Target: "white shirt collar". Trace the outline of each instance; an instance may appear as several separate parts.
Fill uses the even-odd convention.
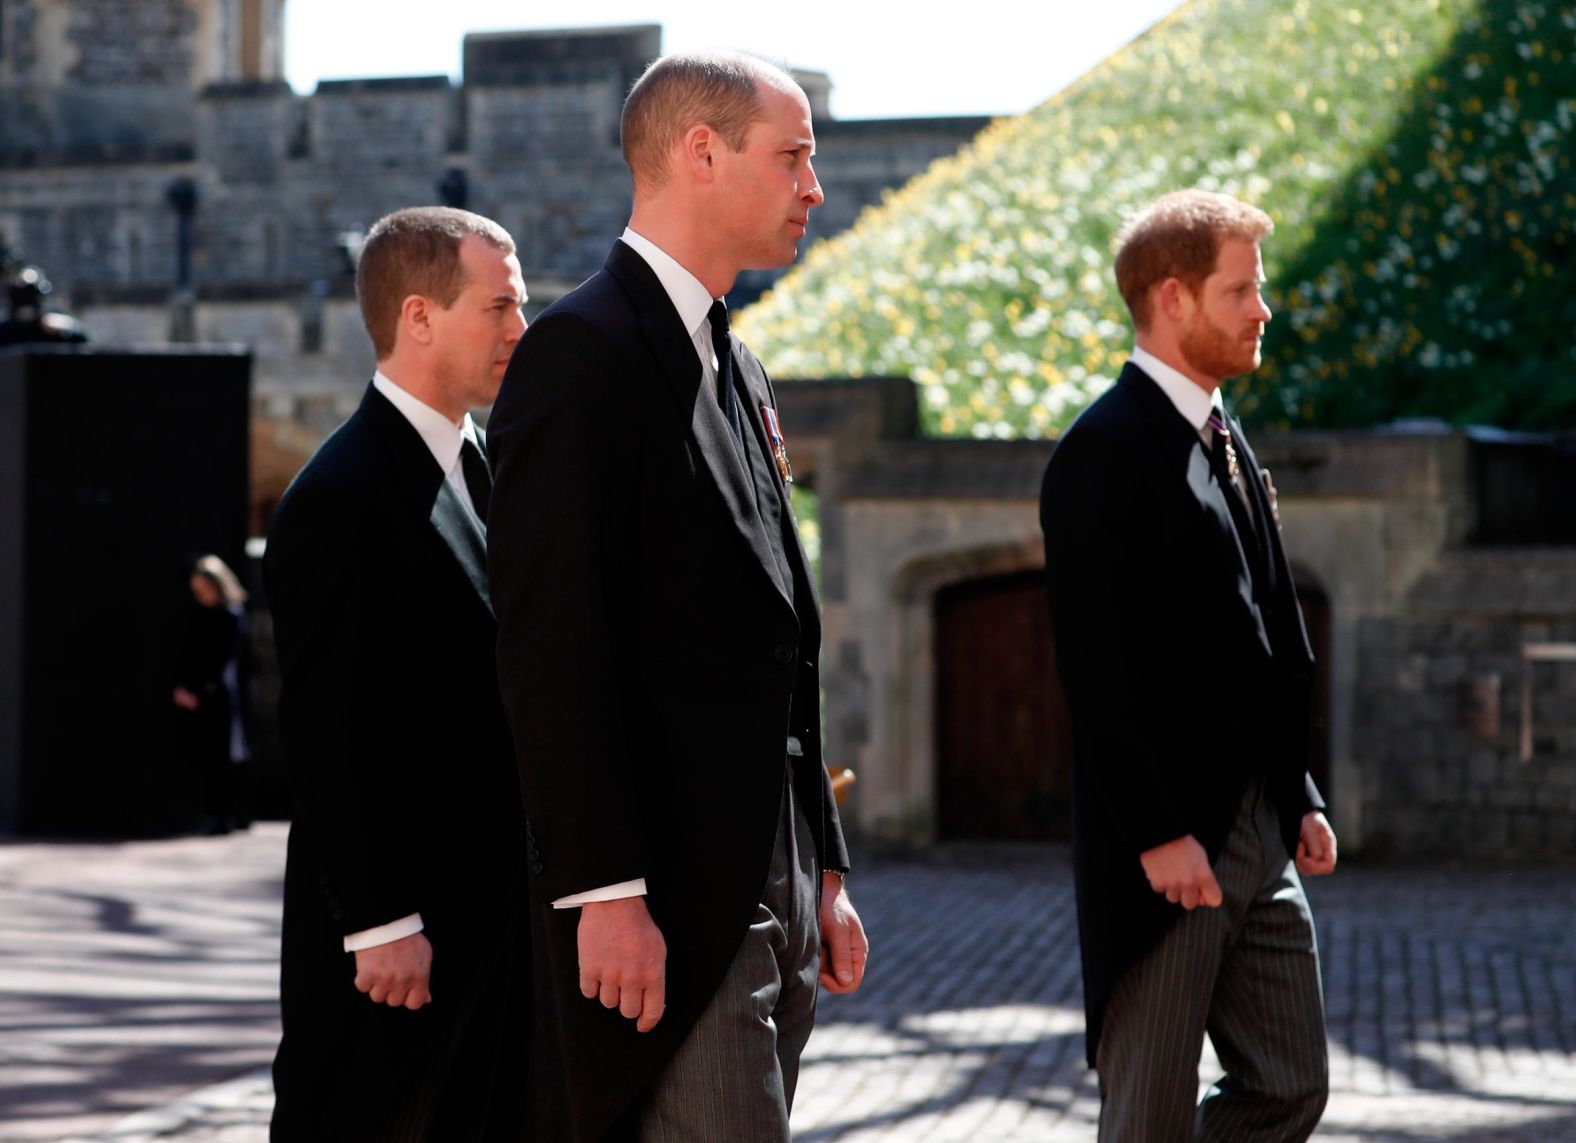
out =
[[[1143,370],[1163,391],[1184,419],[1199,432],[1203,431],[1212,413],[1224,413],[1223,400],[1218,386],[1213,392],[1207,392],[1184,374],[1141,347],[1135,346],[1130,357],[1131,363]]]
[[[655,273],[678,313],[686,331],[694,338],[708,315],[713,300],[705,286],[692,274],[670,255],[644,236],[627,227],[620,239],[643,258]]]
[[[419,434],[443,472],[448,475],[455,467],[464,438],[479,444],[475,426],[468,412],[464,416],[460,426],[453,425],[446,416],[418,399],[379,370],[374,374],[373,385],[406,419]]]

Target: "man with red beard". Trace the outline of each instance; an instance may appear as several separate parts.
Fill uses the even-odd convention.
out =
[[[1118,240],[1116,280],[1134,321],[1137,345],[1119,380],[1063,434],[1045,474],[1041,513],[1057,661],[1072,718],[1074,842],[1090,1063],[1100,1072],[1102,1142],[1167,1143],[1186,1140],[1304,1140],[1314,1131],[1327,1097],[1328,1071],[1320,974],[1312,916],[1298,876],[1330,873],[1337,845],[1307,765],[1312,658],[1279,530],[1272,488],[1221,398],[1221,383],[1257,367],[1266,322],[1259,241],[1274,228],[1265,212],[1224,195],[1192,190],[1163,196],[1127,224]],[[1197,1102],[1198,1064],[1206,1031],[1227,1073]]]

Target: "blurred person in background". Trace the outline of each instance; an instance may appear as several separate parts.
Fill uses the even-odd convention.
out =
[[[245,604],[248,596],[233,571],[217,555],[207,554],[195,561],[189,581],[193,604],[178,661],[172,699],[177,712],[179,757],[189,773],[194,774],[200,791],[200,833],[219,834],[250,825],[243,803],[244,765],[249,758],[243,715],[242,663],[246,637]]]

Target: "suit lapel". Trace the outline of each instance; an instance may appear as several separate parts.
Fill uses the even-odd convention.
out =
[[[1141,404],[1168,460],[1181,474],[1210,527],[1211,540],[1223,567],[1233,580],[1233,597],[1242,607],[1266,653],[1273,655],[1272,646],[1260,608],[1255,599],[1249,560],[1253,558],[1238,535],[1225,496],[1236,494],[1222,488],[1214,473],[1197,430],[1182,417],[1165,393],[1139,368],[1129,362],[1117,382],[1130,388]]]
[[[375,388],[369,386],[361,407],[393,461],[399,492],[422,514],[440,542],[452,556],[490,615],[492,610],[487,584],[485,527],[457,495],[417,431]]]
[[[427,520],[459,564],[484,604],[492,611],[488,592],[485,526],[457,494],[447,479],[442,479]]]
[[[1272,552],[1274,524],[1263,491],[1261,477],[1256,459],[1237,420],[1228,413],[1225,419],[1238,455],[1249,512],[1255,532],[1252,556],[1256,559],[1265,578],[1264,591],[1266,598],[1274,599],[1279,578]]]
[[[734,350],[735,373],[742,387],[742,413],[747,429],[746,444],[756,449],[766,469],[771,485],[781,504],[782,540],[794,580],[804,585],[814,606],[812,612],[819,615],[819,600],[808,557],[803,548],[792,511],[790,490],[781,477],[764,421],[763,406],[775,407],[775,400],[760,362],[730,334],[730,342]],[[784,588],[792,599],[794,582],[789,582]]]
[[[734,530],[749,548],[768,581],[791,607],[792,601],[775,569],[776,561],[765,538],[749,476],[730,429],[716,400],[702,390],[703,370],[692,341],[665,290],[645,260],[623,243],[617,242],[605,268],[622,285],[638,316],[642,335],[661,368],[662,374],[720,495]]]
[[[1261,467],[1238,422],[1233,417],[1229,423],[1248,475],[1247,482],[1267,565],[1270,569],[1277,615],[1292,617],[1280,624],[1293,641],[1295,653],[1311,665],[1313,656],[1301,610],[1296,598],[1295,584],[1279,533],[1279,526],[1270,507]]]

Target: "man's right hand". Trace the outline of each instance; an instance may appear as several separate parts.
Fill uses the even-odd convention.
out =
[[[1140,860],[1152,888],[1170,901],[1191,910],[1198,906],[1217,907],[1222,903],[1222,893],[1211,868],[1206,851],[1191,834],[1141,853]]]
[[[356,966],[355,987],[375,1003],[415,1010],[430,1002],[429,980],[432,961],[432,948],[424,934],[419,933],[385,944],[354,952]]]
[[[605,1008],[617,1008],[623,1016],[636,1020],[637,1031],[646,1032],[655,1027],[665,1011],[665,940],[650,915],[642,896],[583,904],[577,933],[581,992],[587,999],[599,999]]]

